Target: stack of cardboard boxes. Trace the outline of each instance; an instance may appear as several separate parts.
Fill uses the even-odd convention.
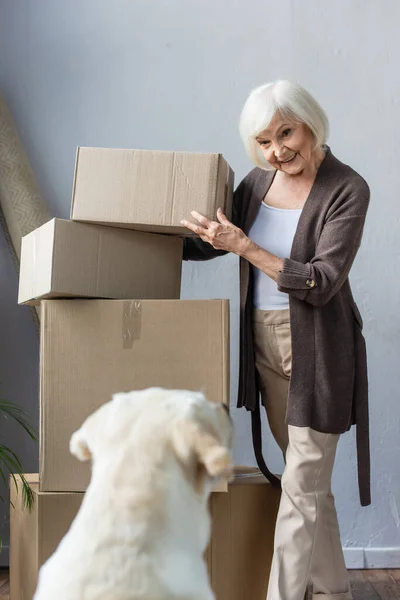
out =
[[[36,583],[38,569],[56,548],[77,512],[90,478],[90,467],[75,460],[69,453],[69,441],[72,434],[88,416],[116,392],[155,386],[203,390],[211,401],[229,403],[229,304],[227,300],[183,301],[180,297],[183,236],[190,233],[179,224],[194,209],[214,220],[219,206],[230,218],[234,175],[222,155],[90,148],[78,148],[70,221],[54,219],[24,238],[22,248],[19,299],[20,304],[41,304],[40,379],[40,473],[31,477],[36,502],[32,514],[22,508],[22,496],[14,493],[11,523],[11,600],[31,600]],[[213,533],[207,557],[211,581],[218,600],[261,599],[265,597],[272,546],[273,531],[279,495],[262,478],[249,472],[241,473],[227,491],[212,494]]]

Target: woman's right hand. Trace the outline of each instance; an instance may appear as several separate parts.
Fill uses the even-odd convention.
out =
[[[216,249],[234,253],[240,256],[246,251],[250,241],[243,231],[228,220],[220,208],[217,210],[217,217],[218,221],[211,221],[206,217],[195,211],[191,211],[191,215],[198,221],[199,225],[186,220],[182,220],[181,224],[200,237],[203,241],[207,242]]]

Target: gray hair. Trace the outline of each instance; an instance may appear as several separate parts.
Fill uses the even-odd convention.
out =
[[[239,130],[247,153],[251,161],[262,169],[267,170],[271,168],[262,155],[256,137],[268,127],[273,117],[278,111],[291,122],[303,123],[310,129],[315,139],[315,148],[321,147],[325,144],[329,134],[329,123],[326,113],[310,93],[298,84],[283,80],[265,84],[252,90],[246,101],[240,117]]]

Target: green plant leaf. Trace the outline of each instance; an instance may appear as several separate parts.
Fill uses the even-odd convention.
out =
[[[0,444],[0,478],[8,488],[7,475],[10,475],[18,493],[21,487],[23,507],[31,510],[34,503],[34,497],[33,492],[24,474],[22,465],[16,453],[7,446]],[[35,430],[29,423],[29,414],[16,404],[0,398],[0,416],[6,419],[11,418],[18,423],[33,440],[37,441],[37,434]],[[2,540],[0,536],[0,553],[2,548]],[[21,481],[21,486],[18,485],[17,476]],[[3,501],[5,500],[0,495],[0,500]]]
[[[28,413],[18,406],[8,401],[0,399],[0,415],[2,415],[6,418],[11,418],[18,422],[33,440],[37,441],[37,434],[34,428],[30,425],[28,421],[29,417]]]
[[[26,508],[30,511],[32,510],[34,503],[34,495],[32,489],[27,481],[23,475],[22,479],[22,483],[23,489],[22,488],[23,498],[23,504],[24,508]]]
[[[3,481],[5,481],[7,486],[6,470],[11,477],[18,492],[19,490],[18,482],[16,476],[20,477],[22,484],[23,506],[31,510],[34,499],[32,490],[24,475],[22,466],[20,461],[14,452],[6,446],[0,444],[0,475]]]

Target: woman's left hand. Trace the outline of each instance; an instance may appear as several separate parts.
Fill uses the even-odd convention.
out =
[[[209,220],[208,218],[193,210],[190,214],[201,224],[199,225],[182,219],[181,224],[198,235],[202,240],[211,244],[216,249],[235,253],[241,255],[247,246],[249,239],[242,230],[231,223],[226,217],[219,207],[217,214],[218,222]]]

